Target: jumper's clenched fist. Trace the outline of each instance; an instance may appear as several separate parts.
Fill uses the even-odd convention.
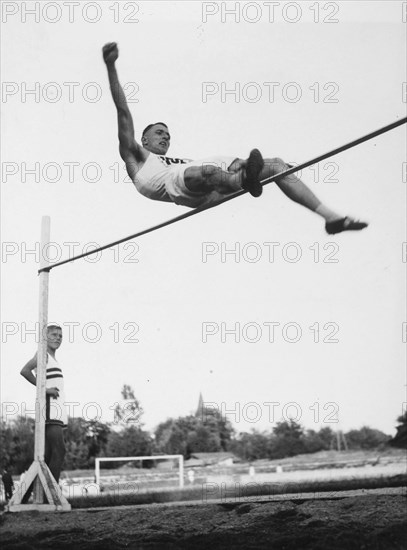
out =
[[[117,43],[113,42],[111,43],[106,43],[102,50],[103,52],[103,57],[106,64],[113,64],[117,59],[119,54],[118,50]]]

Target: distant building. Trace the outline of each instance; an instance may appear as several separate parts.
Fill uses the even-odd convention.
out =
[[[200,391],[198,405],[195,415],[195,417],[200,418],[202,419],[204,411],[204,403],[202,394]]]

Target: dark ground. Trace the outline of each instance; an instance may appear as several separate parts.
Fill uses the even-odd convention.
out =
[[[386,494],[338,497],[321,500],[292,499],[258,502],[254,499],[243,502],[200,504],[132,506],[106,509],[76,510],[65,513],[26,512],[6,513],[1,516],[0,532],[2,549],[23,550],[34,549],[109,550],[134,549],[138,550],[151,549],[241,549],[300,550],[305,549],[334,550],[341,549],[352,550],[407,549],[407,499],[404,493],[390,495]]]

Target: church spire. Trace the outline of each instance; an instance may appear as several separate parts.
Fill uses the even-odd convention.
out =
[[[198,405],[195,415],[197,417],[203,418],[202,417],[203,415],[204,403],[202,395],[202,394],[200,391]]]

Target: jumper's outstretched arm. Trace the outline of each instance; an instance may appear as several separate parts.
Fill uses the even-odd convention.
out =
[[[136,170],[136,164],[146,160],[147,152],[135,141],[133,120],[131,115],[123,89],[119,81],[115,64],[119,54],[117,45],[115,42],[106,44],[103,48],[103,56],[107,69],[111,92],[113,100],[117,109],[119,146],[120,154],[125,163],[131,178]]]

